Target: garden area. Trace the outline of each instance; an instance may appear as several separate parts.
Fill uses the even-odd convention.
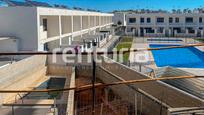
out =
[[[204,38],[198,38],[200,39],[195,39],[198,41],[204,43]]]
[[[117,51],[119,51],[123,48],[127,48],[130,49],[132,45],[133,38],[131,37],[126,36],[122,36],[120,41],[116,46]],[[129,54],[131,53],[125,53],[123,57],[123,62],[127,63],[129,59]],[[119,59],[118,60],[119,62]]]

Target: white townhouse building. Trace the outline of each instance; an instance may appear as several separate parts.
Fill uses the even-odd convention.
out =
[[[204,27],[204,13],[164,13],[160,12],[156,13],[121,13],[123,12],[120,13],[125,15],[121,15],[120,14],[120,19],[117,20],[124,21],[126,21],[121,24],[125,24],[126,30],[125,29],[126,34],[128,34],[138,36],[157,36],[164,37],[162,36],[171,37],[203,37],[204,35],[204,31],[203,33]],[[119,22],[115,20],[114,24],[115,23],[116,24]],[[116,13],[116,17],[118,17],[118,13]],[[124,17],[121,18],[121,16],[122,16]]]
[[[112,20],[113,14],[105,13],[90,11],[86,11],[74,10],[58,8],[50,7],[16,6],[12,7],[11,6],[7,7],[0,7],[0,36],[15,37],[18,41],[18,51],[40,51],[51,50],[59,47],[72,45],[74,40],[81,38],[78,42],[82,44],[77,43],[76,45],[80,45],[81,48],[90,48],[86,46],[87,42],[82,43],[84,41],[83,37],[97,34],[99,35],[102,33],[99,31],[103,31],[110,28],[112,24]],[[102,37],[98,36],[98,42],[99,41],[103,40],[103,37],[109,37],[112,31],[107,31]],[[93,40],[97,41],[97,40],[91,38],[88,42],[92,42]]]

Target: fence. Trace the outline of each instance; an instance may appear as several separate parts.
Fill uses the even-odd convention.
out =
[[[190,37],[192,38],[177,37],[133,37],[135,43],[161,43],[166,44],[164,43],[171,44],[191,44],[202,43],[204,40],[204,38],[196,38]]]

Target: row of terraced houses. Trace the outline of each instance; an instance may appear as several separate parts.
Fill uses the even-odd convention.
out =
[[[0,35],[7,39],[3,40],[16,39],[10,42],[15,42],[15,47],[9,50],[9,52],[18,50],[19,51],[51,51],[55,48],[59,48],[71,46],[74,47],[79,47],[82,51],[87,50],[92,48],[92,42],[95,41],[97,42],[99,47],[103,45],[108,38],[111,37],[111,30],[112,20],[113,14],[97,12],[95,11],[85,11],[69,9],[49,7],[42,7],[18,6],[13,7],[0,7]],[[0,49],[6,52],[11,46],[7,45],[8,46]]]
[[[155,36],[160,37],[158,36],[165,37],[163,36],[170,37],[199,37],[204,36],[204,14],[202,13],[197,12],[189,13],[180,13],[160,12],[142,13],[126,12],[116,12],[113,20],[115,24],[125,26],[125,30],[126,34],[138,36]]]

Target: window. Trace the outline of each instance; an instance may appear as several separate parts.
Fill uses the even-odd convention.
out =
[[[44,51],[49,51],[48,43],[45,43],[44,46]]]
[[[144,18],[140,18],[140,22],[143,23],[144,23]]]
[[[173,18],[171,16],[169,19],[169,23],[173,23]]]
[[[147,18],[147,23],[151,23],[151,18]]]
[[[136,18],[129,18],[129,23],[136,23]]]
[[[164,23],[164,18],[160,17],[158,18],[157,19],[157,23]]]
[[[43,31],[47,31],[47,19],[43,19]]]
[[[179,23],[179,18],[177,16],[175,19],[176,24],[177,23]]]
[[[196,33],[194,32],[196,31],[192,28],[191,27],[187,28],[189,33],[192,34]]]
[[[88,42],[87,44],[87,48],[91,48],[91,42]]]
[[[193,17],[186,17],[185,19],[186,23],[193,23]]]
[[[202,23],[202,17],[199,18],[199,23]]]
[[[154,30],[151,28],[144,28],[146,29],[146,33],[154,33]]]

